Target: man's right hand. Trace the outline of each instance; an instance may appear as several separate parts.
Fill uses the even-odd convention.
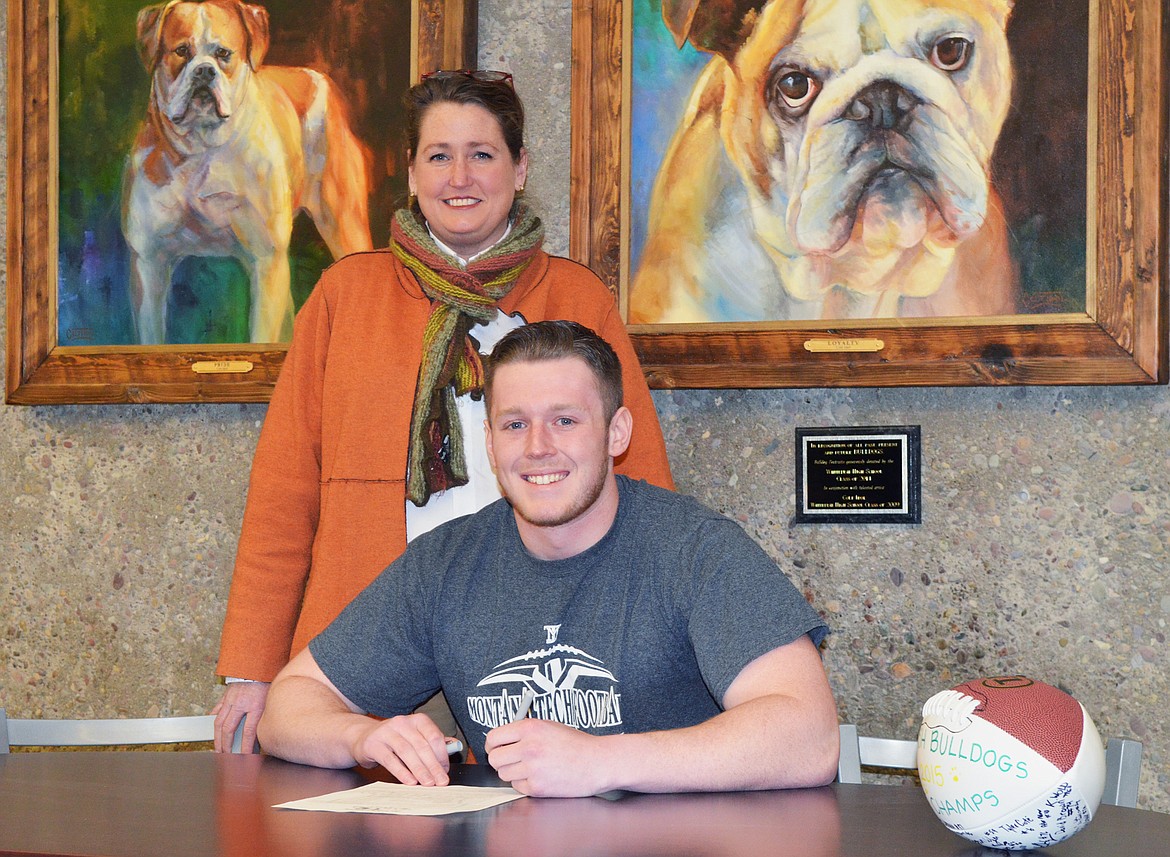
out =
[[[214,727],[214,751],[221,753],[232,753],[233,738],[239,725],[243,720],[241,753],[250,754],[257,751],[256,734],[257,726],[266,704],[270,683],[254,681],[229,682],[222,697],[211,711],[216,717]]]
[[[450,762],[444,734],[426,714],[414,713],[371,722],[371,727],[355,742],[353,755],[358,764],[368,768],[379,763],[402,784],[411,785],[441,786],[449,783]]]

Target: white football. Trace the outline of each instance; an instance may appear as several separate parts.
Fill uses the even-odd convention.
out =
[[[1103,744],[1089,715],[1077,700],[1055,687],[1021,676],[1004,676],[971,681],[937,694],[926,701],[918,742],[918,765],[922,786],[933,811],[948,828],[966,838],[993,849],[1038,849],[1063,841],[1083,829],[1096,813],[1104,791],[1105,759]]]

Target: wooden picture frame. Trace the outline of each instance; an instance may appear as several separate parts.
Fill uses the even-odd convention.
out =
[[[269,399],[288,346],[280,345],[59,346],[57,333],[56,240],[56,66],[57,0],[8,0],[8,85],[7,402],[15,404],[175,402],[261,402]],[[477,0],[402,0],[409,3],[413,26],[411,80],[429,69],[475,67],[477,31]]]
[[[1167,79],[1169,59],[1165,3],[1160,0],[1090,0],[1090,113],[1088,221],[1094,223],[1086,250],[1086,310],[1082,313],[957,319],[630,325],[631,336],[652,388],[915,386],[919,385],[1092,384],[1151,384],[1167,382]],[[597,272],[621,300],[628,273],[623,270],[628,218],[622,202],[627,180],[629,70],[623,63],[630,38],[629,11],[620,0],[579,0],[573,4],[573,120],[571,255]]]

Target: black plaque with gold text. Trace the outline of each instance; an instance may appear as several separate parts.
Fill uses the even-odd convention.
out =
[[[875,426],[863,427],[796,428],[796,523],[921,523],[921,432],[919,426]]]

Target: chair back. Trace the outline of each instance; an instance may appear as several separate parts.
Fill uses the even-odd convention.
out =
[[[917,772],[917,741],[860,736],[854,724],[841,724],[839,728],[841,740],[838,782],[858,784],[862,782],[862,767]],[[1111,738],[1106,745],[1106,784],[1101,803],[1132,808],[1136,807],[1137,801],[1143,748],[1141,743],[1131,739]]]
[[[1137,806],[1143,748],[1142,743],[1132,739],[1112,738],[1106,744],[1106,785],[1102,803],[1132,808]]]
[[[214,738],[214,715],[195,716],[117,719],[73,720],[8,719],[5,710],[0,707],[0,753],[9,753],[12,746],[78,747],[93,746],[142,745],[212,742]]]

